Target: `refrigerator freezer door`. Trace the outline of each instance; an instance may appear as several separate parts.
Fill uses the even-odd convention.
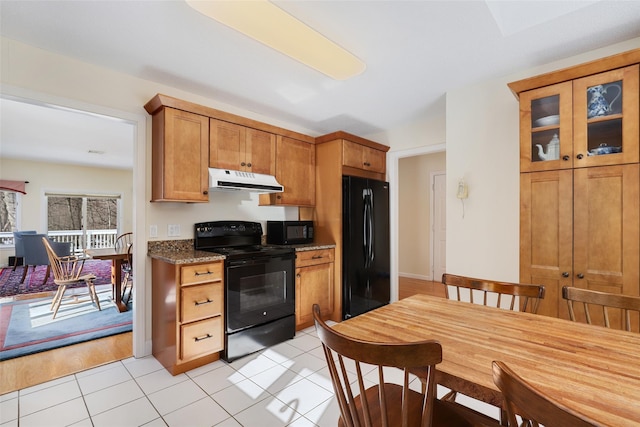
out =
[[[389,207],[388,183],[355,177],[345,176],[343,180],[343,319],[358,315],[388,303],[390,299],[389,260],[389,221],[388,217]]]

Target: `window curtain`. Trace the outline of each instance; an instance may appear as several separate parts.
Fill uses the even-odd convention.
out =
[[[20,192],[18,193],[26,194],[25,188],[28,181],[22,181],[4,180],[0,180],[0,190],[11,191]]]

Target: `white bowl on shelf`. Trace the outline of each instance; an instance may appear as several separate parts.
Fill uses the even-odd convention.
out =
[[[548,116],[542,117],[534,121],[534,125],[537,127],[556,125],[559,124],[559,115],[552,115]]]

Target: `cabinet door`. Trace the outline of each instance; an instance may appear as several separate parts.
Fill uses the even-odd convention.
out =
[[[276,171],[276,139],[275,135],[267,132],[249,128],[246,128],[245,147],[246,151],[245,155],[246,169],[255,173],[275,175]]]
[[[574,126],[574,167],[583,167],[635,163],[639,161],[639,65],[627,67],[575,80],[573,84]]]
[[[638,164],[578,169],[574,172],[574,194],[575,200],[574,211],[574,286],[613,293],[632,295],[639,295],[639,267],[640,263],[639,246],[639,219],[638,186],[640,178]]]
[[[385,173],[386,161],[386,154],[385,152],[343,139],[343,165],[369,171],[380,173]]]
[[[286,137],[278,136],[277,141],[277,149],[276,176],[278,180],[284,187],[284,192],[276,194],[276,204],[282,205],[303,206],[313,206],[315,202],[315,145]]]
[[[572,170],[557,170],[553,171],[521,174],[520,251],[520,281],[524,283],[540,284],[545,285],[545,296],[540,305],[537,313],[554,317],[568,318],[567,304],[562,302],[561,289],[564,285],[571,285],[573,261],[572,257],[573,245],[572,217],[573,193]]]
[[[210,167],[234,170],[245,170],[245,128],[235,124],[214,119],[211,119],[210,128],[209,161]]]
[[[573,149],[572,144],[573,137],[572,130],[572,87],[571,82],[567,82],[525,92],[520,95],[520,166],[521,172],[541,171],[572,168]]]
[[[164,108],[158,117],[154,117],[153,189],[152,196],[153,200],[166,200],[200,202],[208,202],[208,175],[207,166],[209,138],[209,119],[203,116],[170,108]],[[161,130],[165,131],[163,136]]]
[[[319,304],[323,318],[329,316],[333,313],[334,301],[334,287],[333,283],[334,271],[334,263],[326,263],[296,269],[296,326],[305,326],[313,322],[313,314],[312,310],[313,304]]]

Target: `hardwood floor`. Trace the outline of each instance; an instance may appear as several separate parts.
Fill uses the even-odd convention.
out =
[[[7,360],[0,362],[0,395],[55,379],[101,365],[127,358],[132,356],[132,331],[83,343]]]
[[[133,356],[132,347],[132,332],[112,336],[61,348],[0,362],[0,395],[35,385],[104,364]],[[426,294],[445,297],[444,289],[441,283],[410,278],[399,277],[399,298],[402,299],[415,294]]]
[[[406,298],[415,294],[424,294],[436,296],[445,297],[445,289],[441,282],[429,281],[404,277],[399,277],[399,299]]]

